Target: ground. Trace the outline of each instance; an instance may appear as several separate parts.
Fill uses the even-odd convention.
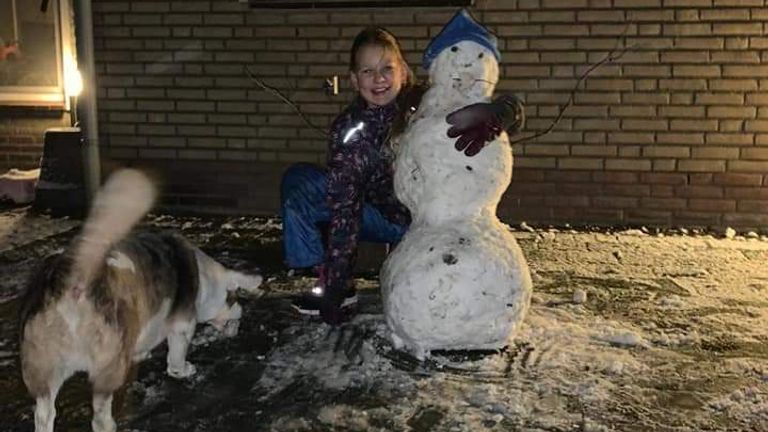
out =
[[[248,271],[263,271],[267,296],[258,300],[241,295],[244,312],[238,336],[228,338],[200,324],[189,357],[199,372],[191,379],[175,380],[164,373],[165,346],[158,347],[150,358],[137,366],[131,380],[117,396],[114,407],[120,430],[132,431],[586,431],[768,431],[768,239],[751,232],[726,238],[681,230],[661,233],[640,229],[588,230],[513,228],[534,273],[533,305],[511,347],[497,353],[441,353],[422,363],[392,348],[387,338],[375,273],[360,275],[361,305],[356,320],[339,330],[292,314],[289,298],[312,281],[288,274],[280,263],[280,223],[274,218],[188,218],[154,215],[145,224],[179,230],[225,265]],[[23,207],[0,211],[0,431],[32,431],[32,403],[19,377],[16,313],[23,283],[43,256],[65,245],[77,231],[78,221],[33,215]],[[58,400],[57,431],[88,430],[90,421],[90,393],[86,377],[77,376],[65,384]]]

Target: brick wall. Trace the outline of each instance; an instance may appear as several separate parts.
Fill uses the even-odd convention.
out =
[[[477,0],[474,15],[500,36],[502,78],[497,90],[516,93],[526,99],[529,131],[547,128],[586,67],[604,56],[624,35],[631,48],[617,64],[604,66],[588,79],[553,134],[515,145],[514,180],[499,211],[507,222],[630,224],[737,227],[768,229],[768,96],[763,93],[768,85],[768,11],[762,0]],[[451,8],[253,10],[234,0],[196,1],[162,1],[94,0],[97,61],[103,154],[121,164],[151,165],[166,176],[167,203],[182,209],[221,212],[274,212],[277,206],[280,171],[296,161],[324,162],[326,142],[278,99],[254,85],[245,74],[245,66],[298,104],[312,124],[324,129],[349,99],[346,65],[351,38],[365,25],[383,25],[399,36],[410,63],[421,77],[420,52],[455,11]],[[324,79],[334,74],[342,76],[342,95],[328,96],[321,89]]]
[[[22,169],[29,169],[38,168],[43,147],[44,132],[48,128],[69,126],[69,117],[60,111],[40,110],[21,108],[0,108],[0,175],[11,168]]]

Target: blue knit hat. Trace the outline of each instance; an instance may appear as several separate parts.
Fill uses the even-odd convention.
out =
[[[445,49],[461,41],[472,41],[478,43],[492,52],[498,61],[501,56],[497,46],[497,41],[496,37],[474,19],[466,9],[462,9],[454,15],[454,16],[434,39],[430,43],[426,49],[423,58],[422,65],[427,72],[433,60]]]

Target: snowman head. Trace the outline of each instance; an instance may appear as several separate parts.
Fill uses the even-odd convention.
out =
[[[496,38],[472,18],[466,10],[462,8],[430,43],[425,52],[423,60],[423,66],[429,73],[432,85],[448,89],[453,89],[465,97],[486,97],[491,95],[498,80],[499,70],[498,63],[500,56],[497,44]]]

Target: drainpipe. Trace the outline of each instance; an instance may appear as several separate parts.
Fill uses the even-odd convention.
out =
[[[94,57],[92,6],[91,0],[74,0],[74,14],[76,47],[78,67],[81,73],[83,84],[82,94],[78,98],[78,118],[80,122],[83,140],[84,174],[86,197],[89,204],[100,186],[101,176],[101,171],[98,140],[99,132],[98,128],[97,91]]]

